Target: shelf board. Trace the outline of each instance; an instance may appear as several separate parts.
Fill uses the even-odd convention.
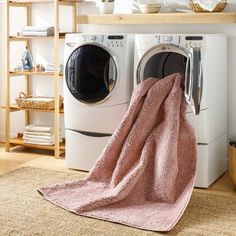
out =
[[[10,112],[22,111],[37,112],[53,113],[54,111],[54,109],[48,110],[37,109],[21,108],[17,106],[19,105],[15,104],[11,104],[10,107]],[[64,114],[64,107],[60,108],[59,112],[60,114]],[[5,107],[7,106],[2,106],[3,109],[7,108]]]
[[[45,39],[43,40],[52,39],[50,40],[54,39],[54,36],[9,36],[9,40],[12,41],[25,41],[35,39],[43,39],[41,40]],[[59,40],[64,40],[65,38],[65,36],[59,36]]]
[[[32,4],[52,4],[55,2],[52,0],[14,0],[16,1],[12,0],[14,1],[9,1],[9,5],[15,7],[26,7]],[[58,0],[58,4],[61,5],[69,6],[73,6],[78,2],[75,0],[70,0],[72,1],[66,0]]]
[[[15,71],[10,71],[9,74],[9,76],[13,76],[12,77],[16,76],[29,75],[34,76],[32,75],[44,76],[53,77],[56,75],[52,72],[45,72],[29,71],[21,71],[13,72]],[[59,75],[59,78],[63,78],[63,74],[61,72]]]
[[[76,19],[77,24],[131,24],[219,24],[232,23],[236,23],[236,12],[221,12],[217,13],[167,13],[145,14],[98,14],[78,15]]]
[[[13,145],[17,145],[24,146],[30,148],[38,149],[49,150],[54,150],[55,148],[55,146],[53,145],[42,145],[32,144],[28,144],[24,143],[23,136],[23,134],[18,134],[18,136],[14,138],[11,138],[10,140],[10,144]],[[61,151],[65,151],[65,140],[62,141],[64,142],[60,143],[60,149]]]

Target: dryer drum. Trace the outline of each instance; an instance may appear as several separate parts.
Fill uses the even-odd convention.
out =
[[[70,92],[78,101],[85,103],[95,103],[100,102],[107,98],[110,94],[114,88],[116,83],[117,77],[117,68],[115,62],[113,58],[108,51],[97,45],[87,44],[79,47],[72,53],[67,62],[65,72],[65,77],[66,83]]]
[[[151,57],[144,66],[143,75],[140,74],[138,77],[139,82],[148,78],[152,77],[161,79],[169,75],[176,73],[181,73],[185,74],[186,67],[187,57],[178,53],[174,52],[162,52],[157,54],[156,54]]]

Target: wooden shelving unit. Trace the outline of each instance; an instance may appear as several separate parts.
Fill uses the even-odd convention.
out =
[[[59,130],[59,120],[60,114],[64,114],[64,109],[59,107],[59,82],[63,76],[58,70],[59,66],[59,42],[64,39],[64,35],[59,34],[59,11],[60,6],[70,6],[72,11],[71,17],[72,21],[72,32],[76,32],[76,9],[77,5],[76,1],[60,0],[51,0],[47,1],[41,0],[31,0],[33,1],[18,0],[14,1],[10,0],[6,0],[5,6],[6,20],[6,69],[5,67],[6,75],[6,103],[5,107],[6,114],[5,118],[6,122],[5,135],[5,143],[6,151],[9,152],[11,147],[18,145],[38,149],[54,150],[55,158],[59,158],[61,152],[65,151],[65,142],[60,143]],[[54,56],[55,72],[42,72],[32,71],[28,72],[22,71],[10,71],[10,42],[25,42],[26,46],[30,48],[30,42],[35,39],[38,40],[54,40]],[[25,93],[30,95],[30,82],[31,76],[42,76],[46,78],[49,77],[54,77],[54,82],[55,110],[22,109],[14,104],[10,104],[11,92],[10,90],[11,78],[17,76],[25,76]],[[49,112],[54,113],[54,122],[55,142],[55,146],[46,146],[42,145],[24,144],[23,137],[20,133],[16,138],[10,138],[10,116],[11,112],[15,112],[18,111],[25,111],[25,125],[28,125],[30,122],[30,112],[43,112],[47,113]],[[10,7],[22,7],[26,8],[26,25],[31,25],[31,8],[34,3],[53,4],[54,8],[53,17],[54,15],[54,36],[50,37],[30,37],[14,36],[9,34],[10,30]]]
[[[107,24],[111,25],[116,24],[225,24],[236,23],[236,12],[221,12],[219,13],[168,13],[146,14],[98,14],[78,15],[76,20],[78,24]]]
[[[27,36],[29,37],[21,36],[9,36],[9,40],[12,41],[27,41],[33,39],[38,39],[43,40],[47,39],[46,40],[50,39],[52,40],[55,38],[52,36],[47,36],[43,37],[39,36],[38,37],[34,36],[35,37],[31,37]],[[66,38],[63,36],[59,36],[59,40],[63,40]]]
[[[55,3],[55,1],[53,0],[34,0],[30,1],[26,0],[18,0],[14,1],[10,0],[9,2],[9,6],[20,7],[24,7],[29,6],[33,4],[40,4],[38,3],[44,4],[48,4]],[[68,0],[69,1],[65,0],[57,0],[58,4],[59,5],[70,6],[74,6],[76,3],[76,1],[70,0],[72,1]]]
[[[52,72],[48,72],[32,71],[10,71],[9,74],[9,76],[13,77],[18,76],[27,75],[32,76],[37,75],[39,76],[54,77],[54,73]],[[61,73],[59,73],[59,77],[62,78],[63,78],[63,74]]]

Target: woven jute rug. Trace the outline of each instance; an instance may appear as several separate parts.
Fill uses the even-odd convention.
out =
[[[0,236],[17,235],[17,236],[26,235],[31,236],[35,235],[52,236],[98,236],[102,235],[107,236],[121,236],[125,235],[130,236],[143,235],[184,235],[188,236],[201,235],[229,235],[236,236],[236,195],[229,195],[225,194],[211,193],[195,190],[191,199],[189,206],[181,219],[175,228],[170,233],[158,233],[140,230],[126,226],[76,215],[61,208],[45,200],[36,190],[40,187],[53,184],[59,182],[66,182],[84,177],[78,173],[62,172],[25,167],[0,176]]]

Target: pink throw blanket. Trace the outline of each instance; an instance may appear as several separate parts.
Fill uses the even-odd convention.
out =
[[[194,183],[196,166],[196,145],[194,131],[186,119],[185,113],[187,106],[181,86],[182,74],[175,74],[160,80],[151,78],[141,83],[134,92],[131,100],[131,104],[124,118],[85,180],[78,180],[64,184],[58,184],[52,187],[46,187],[39,189],[46,199],[59,206],[77,214],[119,223],[147,230],[160,231],[168,231],[172,229],[181,217],[190,199]]]

